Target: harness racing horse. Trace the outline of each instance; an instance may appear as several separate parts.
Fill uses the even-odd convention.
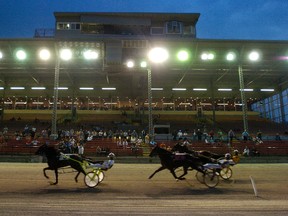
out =
[[[190,167],[202,173],[204,173],[202,167],[202,163],[199,158],[195,157],[192,155],[187,154],[183,155],[179,155],[183,157],[179,159],[177,159],[177,155],[176,155],[171,152],[159,147],[160,146],[155,146],[152,150],[149,156],[152,157],[158,155],[160,159],[161,163],[161,167],[158,168],[153,174],[149,176],[150,180],[156,173],[161,171],[165,169],[168,169],[176,180],[185,180],[184,176],[188,173],[188,168]],[[183,167],[184,172],[181,176],[177,177],[175,173],[175,169],[179,167]]]
[[[78,182],[78,177],[80,173],[86,174],[81,164],[83,160],[80,156],[76,155],[70,155],[66,157],[60,158],[61,154],[61,153],[56,150],[53,146],[49,146],[45,144],[41,146],[40,146],[38,150],[34,153],[37,155],[45,155],[47,159],[48,167],[44,168],[43,171],[44,176],[48,179],[49,178],[46,173],[46,170],[53,170],[55,171],[55,175],[56,181],[50,184],[54,185],[58,184],[58,168],[65,167],[69,166],[79,172],[75,175],[75,181]]]

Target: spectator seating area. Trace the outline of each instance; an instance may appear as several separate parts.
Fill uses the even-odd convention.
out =
[[[213,144],[201,142],[195,142],[191,144],[190,148],[197,151],[201,150],[205,150],[220,154],[224,154],[233,150],[237,149],[241,155],[246,145],[250,150],[250,152],[257,150],[261,156],[275,156],[277,155],[288,156],[288,141],[266,141],[262,143],[258,144],[254,142],[250,141],[245,142],[243,141],[236,141],[230,146],[225,143],[215,143]],[[91,141],[87,141],[84,147],[84,155],[91,156],[101,156],[106,155],[110,152],[114,152],[116,156],[143,156],[143,146],[145,149],[145,144],[143,144],[137,148],[135,148],[130,144],[126,147],[118,146],[116,140],[112,138],[108,138],[104,139],[95,139]],[[44,143],[49,142],[50,145],[57,145],[56,141],[46,140],[39,140],[39,143],[35,144],[28,144],[23,140],[20,141],[12,140],[5,142],[0,143],[0,154],[8,154],[12,155],[27,154],[33,155],[39,146]],[[159,141],[157,144],[167,148],[173,147],[178,141],[166,140],[164,141]],[[153,148],[150,145],[149,148]],[[98,149],[101,148],[101,151]]]

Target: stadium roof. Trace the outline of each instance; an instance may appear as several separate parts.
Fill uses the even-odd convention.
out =
[[[197,98],[224,98],[240,98],[238,69],[241,64],[243,70],[245,87],[254,90],[246,93],[246,97],[260,99],[271,95],[288,87],[288,41],[209,40],[185,38],[165,39],[154,38],[149,40],[148,47],[161,46],[166,47],[170,54],[169,60],[162,65],[151,65],[153,88],[164,88],[160,91],[153,91],[153,98]],[[126,62],[129,58],[135,58],[139,61],[147,56],[148,48],[129,48],[123,49],[123,64],[105,64],[105,40],[113,40],[113,38],[99,39],[72,39],[68,41],[52,38],[33,39],[0,39],[0,51],[4,54],[0,60],[0,87],[5,87],[5,97],[14,96],[53,96],[55,65],[55,61],[59,47],[71,47],[78,58],[68,62],[61,61],[60,68],[59,86],[68,87],[68,91],[61,91],[59,96],[76,96],[133,98],[131,99],[147,98],[147,70],[139,67],[127,69]],[[92,62],[85,61],[79,57],[84,48],[94,48],[100,51],[100,58]],[[177,51],[184,48],[190,52],[192,58],[187,62],[183,63],[175,60],[175,55]],[[36,53],[44,46],[52,51],[52,58],[48,61],[40,61]],[[28,57],[25,61],[17,61],[14,54],[19,48],[26,49]],[[260,51],[260,60],[256,62],[250,62],[247,57],[251,51]],[[212,52],[215,56],[214,60],[204,62],[200,57],[203,52]],[[224,58],[229,51],[234,51],[237,56],[237,61],[229,62]],[[31,90],[31,87],[44,86],[45,90],[37,91]],[[114,87],[117,91],[103,91],[101,87]],[[23,86],[26,90],[11,90],[10,87]],[[79,90],[80,87],[94,87],[92,91]],[[275,92],[263,92],[259,89],[275,89]],[[176,91],[172,88],[185,88],[187,91]],[[194,91],[195,88],[208,89],[205,91]],[[217,89],[231,89],[232,91],[224,92]]]

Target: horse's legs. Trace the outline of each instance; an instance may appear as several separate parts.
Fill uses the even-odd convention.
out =
[[[161,171],[167,168],[163,166],[162,166],[156,170],[153,174],[148,177],[148,179],[151,179],[156,173]]]
[[[54,185],[58,184],[58,169],[57,168],[53,171],[55,171],[55,177],[56,181],[53,183],[51,184]]]
[[[54,185],[58,184],[58,170],[56,169],[54,169],[50,167],[47,167],[43,169],[43,173],[46,178],[49,179],[49,177],[46,173],[46,170],[54,170],[55,171],[55,175],[56,181],[53,183],[50,184]]]
[[[49,176],[47,176],[46,171],[47,170],[51,170],[51,168],[49,167],[47,167],[43,169],[43,173],[46,178],[49,179]]]
[[[187,175],[188,171],[188,167],[184,166],[183,165],[183,169],[184,173],[180,176],[178,178],[179,180],[183,180],[186,179],[182,177],[186,175]]]
[[[81,171],[78,171],[78,173],[76,175],[74,179],[75,179],[75,182],[78,182],[78,176],[80,175]],[[83,172],[81,172],[85,175],[87,175]]]

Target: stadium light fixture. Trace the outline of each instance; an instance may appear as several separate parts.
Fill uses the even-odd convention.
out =
[[[152,48],[148,53],[148,57],[151,62],[156,63],[162,63],[166,61],[169,57],[169,54],[167,50],[161,47],[154,47],[156,48]]]
[[[134,61],[130,60],[129,61],[128,60],[126,64],[128,68],[133,68],[135,65]]]
[[[70,49],[64,48],[66,49],[61,49],[60,52],[60,58],[65,61],[67,61],[71,59],[73,55],[71,49]]]
[[[274,89],[260,89],[260,91],[265,92],[274,92]]]
[[[232,61],[236,60],[236,54],[233,52],[228,52],[226,56],[226,60],[228,61]]]
[[[27,55],[25,51],[21,49],[19,50],[17,50],[16,53],[16,58],[21,61],[24,61],[27,57]]]
[[[93,50],[87,50],[83,52],[83,55],[86,60],[93,60],[98,59],[99,55],[97,51]]]
[[[254,62],[259,60],[260,59],[260,55],[259,52],[255,51],[253,51],[249,53],[248,57],[250,61],[254,61]]]
[[[24,90],[26,88],[24,87],[10,87],[11,90]]]
[[[205,52],[201,54],[201,59],[205,61],[213,60],[215,57],[214,53],[210,52]]]
[[[31,87],[32,90],[45,90],[47,88],[45,87]]]
[[[94,88],[92,87],[80,87],[79,90],[94,90]]]
[[[47,49],[42,49],[39,51],[39,55],[40,59],[46,61],[50,59],[51,55],[49,50]]]
[[[188,89],[184,88],[172,88],[173,91],[186,91]]]
[[[218,91],[224,91],[222,92],[227,91],[232,91],[232,89],[230,88],[219,88]]]
[[[188,60],[189,59],[189,55],[188,51],[184,50],[182,50],[178,52],[177,55],[178,60],[183,62]]]
[[[142,61],[140,64],[140,67],[143,68],[147,68],[148,64],[146,61]]]
[[[193,88],[193,91],[207,91],[207,88]]]
[[[107,91],[112,90],[113,91],[117,89],[114,87],[102,87],[102,90],[109,90]]]

